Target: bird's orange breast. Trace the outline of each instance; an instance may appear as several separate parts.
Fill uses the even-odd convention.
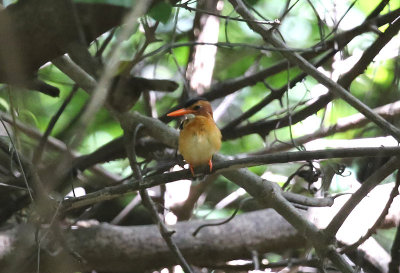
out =
[[[212,119],[201,116],[196,116],[195,118],[185,121],[183,128],[180,133],[179,142],[179,151],[187,162],[194,167],[207,164],[212,157],[221,147],[221,133]]]

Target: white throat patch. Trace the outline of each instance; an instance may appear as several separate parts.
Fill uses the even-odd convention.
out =
[[[195,118],[195,115],[193,114],[187,114],[185,115],[187,119],[191,119]]]

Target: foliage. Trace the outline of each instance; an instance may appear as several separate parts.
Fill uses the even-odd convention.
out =
[[[215,57],[211,52],[205,58],[213,63],[212,82],[206,88],[205,97],[218,89],[220,84],[246,77],[275,66],[276,70],[225,95],[215,95],[212,99],[214,114],[220,111],[216,124],[226,133],[220,152],[225,155],[239,155],[250,158],[254,153],[267,153],[276,148],[278,152],[348,147],[363,139],[369,140],[369,146],[387,146],[377,137],[391,135],[372,122],[318,136],[319,131],[341,123],[343,119],[360,112],[341,99],[332,99],[318,109],[294,122],[293,118],[327,93],[328,89],[308,74],[288,88],[289,83],[305,71],[294,65],[284,64],[282,70],[277,66],[286,60],[282,51],[276,50],[244,22],[234,20],[240,17],[229,1],[220,1],[221,13],[231,19],[211,17],[219,22]],[[123,24],[103,34],[90,44],[89,51],[93,56],[104,46],[99,63],[106,64],[117,47],[122,49],[118,61],[122,63],[118,75],[126,74],[149,79],[167,79],[180,84],[175,92],[156,92],[145,88],[130,111],[166,120],[164,115],[185,98],[195,95],[197,90],[188,90],[192,78],[186,74],[187,67],[193,64],[193,42],[197,33],[202,31],[201,27],[191,28],[196,22],[195,15],[203,15],[201,5],[193,1],[154,1],[138,22],[140,26],[128,37],[124,37]],[[336,82],[352,68],[371,46],[387,28],[387,24],[375,25],[363,29],[340,50],[328,42],[341,34],[353,35],[350,30],[364,22],[380,1],[358,0],[354,5],[349,1],[297,1],[259,0],[247,2],[248,9],[262,21],[280,19],[280,23],[272,32],[285,42],[291,52],[301,54],[313,64],[322,59],[329,50],[337,50],[336,54],[317,67],[320,72]],[[23,90],[19,87],[5,84],[1,86],[0,109],[10,120],[16,119],[23,124],[44,133],[48,127],[51,118],[55,115],[74,88],[78,89],[50,132],[51,141],[58,140],[68,147],[61,151],[50,144],[45,148],[41,159],[33,163],[40,176],[45,177],[55,169],[54,165],[68,157],[71,147],[79,159],[96,151],[125,134],[120,122],[106,104],[94,116],[87,128],[78,127],[92,96],[52,63],[47,63],[38,70],[38,78],[59,89],[60,97],[54,98],[42,93]],[[372,109],[399,101],[399,47],[397,34],[371,61],[345,88]],[[62,198],[74,187],[83,187],[88,194],[119,183],[118,179],[132,181],[132,170],[124,152],[118,152],[85,168],[73,170],[80,174],[50,190]],[[238,190],[238,186],[222,176],[217,177],[201,191],[192,218],[228,218],[247,194],[240,196],[223,206],[219,206],[224,198]],[[320,194],[340,193],[365,181],[369,175],[383,165],[382,158],[373,157],[362,160],[346,159],[314,161],[314,167],[319,168],[325,164],[336,170],[343,164],[348,177],[337,171],[332,179],[333,184]],[[273,165],[259,164],[248,169],[255,174],[282,186],[304,162],[287,162]],[[148,176],[163,163],[174,160],[174,151],[164,148],[153,155],[143,152],[137,157],[143,172]],[[33,159],[40,138],[25,133],[11,124],[17,150],[28,160]],[[173,189],[166,185],[167,194],[157,196],[170,211],[166,215],[180,210],[189,192],[190,184]],[[137,196],[121,197],[102,205],[109,208],[93,213],[95,219],[109,222]],[[323,177],[323,173],[315,184],[295,175],[288,188],[294,192],[312,196],[311,188],[320,189]],[[120,225],[147,224],[151,221],[141,206],[137,206]],[[139,1],[107,0],[74,0],[78,4],[104,4],[126,8],[137,7]],[[230,123],[279,90],[284,90],[279,96],[230,129]],[[400,6],[396,1],[390,1],[378,17],[397,10]],[[386,232],[384,246],[389,249],[395,232]],[[398,109],[385,117],[397,127]],[[281,253],[272,251],[268,254],[274,262],[283,259]],[[5,216],[0,214],[1,223],[14,222],[17,217]],[[250,134],[250,125],[265,124]],[[111,175],[102,177],[93,166]],[[303,256],[307,251],[300,250],[293,257]],[[72,219],[79,219],[75,213],[65,214]],[[234,136],[242,127],[244,133],[238,137]],[[178,122],[174,121],[168,124],[177,128]],[[393,172],[388,181],[395,181]],[[114,182],[106,181],[110,177],[114,177]],[[193,182],[192,190],[199,184]],[[307,135],[309,140],[301,141]]]

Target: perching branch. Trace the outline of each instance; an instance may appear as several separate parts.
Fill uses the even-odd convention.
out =
[[[213,164],[213,168],[214,172],[225,174],[228,171],[246,167],[268,164],[321,159],[349,157],[384,156],[400,155],[400,147],[391,147],[385,148],[381,147],[375,148],[363,148],[356,149],[341,149],[313,151],[291,152],[263,155],[230,160],[221,156],[219,160]],[[135,191],[183,179],[189,179],[192,177],[189,170],[184,170],[180,171],[170,172],[162,174],[145,177],[140,184],[138,179],[126,184],[108,187],[81,197],[67,199],[63,202],[61,211],[66,211],[94,204],[100,202],[113,199]],[[331,199],[316,199],[284,191],[283,196],[289,201],[307,206],[329,206],[333,200]],[[207,172],[207,167],[201,169],[205,175]],[[142,116],[146,120],[150,118]]]

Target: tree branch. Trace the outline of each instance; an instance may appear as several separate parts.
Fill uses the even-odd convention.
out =
[[[330,126],[325,128],[322,128],[313,133],[296,138],[290,143],[276,143],[274,146],[268,147],[259,151],[250,154],[254,155],[277,152],[291,149],[293,148],[292,142],[297,145],[302,145],[313,140],[321,138],[342,132],[345,132],[349,130],[360,128],[370,122],[363,114],[358,113],[353,115],[341,118],[339,118],[336,124]],[[388,104],[373,109],[374,112],[379,115],[386,119],[392,119],[400,115],[400,101]]]
[[[343,262],[343,258],[335,251],[326,244],[326,240],[317,228],[299,214],[296,210],[282,195],[280,191],[272,183],[268,182],[245,170],[226,172],[224,175],[238,185],[242,187],[260,202],[266,205],[270,205],[282,215],[303,235],[307,236],[316,249],[334,261],[337,266],[344,272],[352,272],[352,268]],[[123,125],[127,128],[133,128],[134,124],[141,123],[146,127],[145,131],[151,136],[172,147],[177,147],[177,132],[173,129],[167,126],[160,121],[151,118],[145,117],[137,113],[113,113],[120,120],[128,123]],[[215,155],[216,162],[227,160],[223,156]],[[127,192],[125,187],[120,193]],[[174,175],[179,172],[175,172],[167,175]],[[188,170],[185,175],[189,175]],[[180,178],[176,176],[177,180]]]
[[[324,232],[330,237],[334,237],[334,236],[342,225],[345,220],[350,213],[363,198],[377,185],[384,179],[398,168],[400,161],[398,157],[392,157],[387,163],[373,173],[367,180],[362,183],[362,185],[352,196],[335,216],[326,228]]]
[[[358,241],[350,245],[343,248],[342,247],[341,253],[347,253],[356,250],[358,246],[359,246],[363,243],[374,234],[381,225],[389,211],[395,197],[399,194],[399,190],[398,190],[400,183],[400,174],[398,171],[396,182],[389,196],[389,198],[385,206],[377,220],[375,222],[373,226],[369,229],[368,230],[366,234],[361,237]]]
[[[352,148],[329,150],[290,152],[255,156],[231,160],[221,155],[215,155],[217,160],[213,165],[213,172],[225,174],[233,170],[246,167],[268,164],[311,160],[320,159],[350,157],[385,156],[400,155],[400,147],[390,147],[366,148],[364,147],[357,149]],[[162,174],[144,177],[142,182],[135,180],[127,184],[119,185],[108,187],[81,197],[67,199],[63,202],[61,211],[66,211],[90,205],[96,203],[116,198],[135,191],[183,179],[189,179],[192,177],[189,170],[184,170],[180,171],[170,172]],[[309,206],[329,206],[333,200],[331,199],[322,200],[284,192],[283,195],[286,199],[292,202]],[[207,167],[199,169],[205,174],[207,173]],[[142,116],[142,118],[148,119],[150,118]]]
[[[231,130],[245,120],[249,118],[271,102],[276,99],[280,100],[286,91],[288,91],[288,88],[292,88],[298,83],[302,81],[307,75],[306,73],[301,73],[294,78],[288,83],[283,86],[277,90],[273,90],[268,96],[252,107],[244,113],[235,119],[229,122],[221,131],[223,135],[226,135],[226,131]],[[322,59],[315,63],[315,67],[319,67],[327,61],[336,54],[337,50],[332,50],[325,55]]]
[[[189,222],[181,222],[169,228],[177,231],[174,238],[185,255],[191,263],[212,268],[213,264],[220,264],[233,259],[250,259],[251,255],[249,250],[255,250],[260,253],[271,252],[278,252],[282,250],[306,247],[308,243],[306,239],[300,236],[293,227],[273,210],[260,210],[255,212],[245,213],[237,216],[229,223],[216,227],[207,227],[200,231],[197,237],[190,235],[200,224],[213,223],[217,220],[193,220]],[[155,269],[172,265],[176,263],[168,248],[158,232],[158,228],[154,225],[122,227],[106,224],[94,224],[95,221],[81,221],[72,229],[64,232],[68,250],[73,252],[82,259],[75,271],[97,270],[119,272],[142,272],[146,269]],[[9,259],[8,255],[15,243],[14,239],[19,234],[31,234],[22,229],[15,228],[0,231],[0,268]],[[369,200],[368,204],[361,204],[360,211],[366,211],[381,201],[383,196],[387,196],[390,190],[384,191],[379,190],[380,194],[370,196],[374,200]],[[331,211],[325,208],[313,209],[313,214],[308,216],[318,221],[332,215]],[[71,253],[62,254],[53,257],[52,272],[61,272],[53,265],[58,265],[57,261],[65,265],[65,257],[71,259]],[[356,221],[356,225],[346,225],[344,233],[351,233],[365,226],[365,222]],[[389,219],[398,214],[399,206],[395,205],[390,211]],[[27,246],[35,241],[23,241]],[[46,249],[46,242],[43,242],[43,249]],[[49,241],[50,246],[55,243],[53,241]],[[334,206],[341,206],[340,201]],[[400,197],[396,197],[397,205]],[[49,251],[43,251],[43,256]],[[364,221],[370,220],[363,217]]]
[[[149,211],[156,225],[159,229],[161,235],[178,262],[181,266],[185,273],[192,273],[193,271],[175,242],[172,238],[173,232],[168,229],[158,214],[157,208],[152,200],[149,195],[146,189],[143,189],[139,191],[142,201],[144,205]],[[140,123],[133,127],[124,127],[124,122],[121,122],[124,131],[124,135],[125,147],[133,174],[135,178],[139,181],[139,185],[143,183],[143,178],[141,170],[137,162],[136,154],[135,150],[137,135],[139,130],[143,127]]]
[[[208,100],[212,100],[226,96],[247,86],[253,85],[288,68],[294,65],[285,61],[282,62],[267,68],[248,76],[244,76],[228,80],[214,84],[205,95]],[[324,46],[328,49],[332,49],[335,48],[339,50],[344,48],[354,37],[370,30],[371,25],[375,25],[379,27],[392,21],[400,15],[400,8],[379,17],[367,20],[362,24],[350,30],[336,35],[331,39],[324,42]],[[309,60],[316,57],[316,53],[303,53],[302,56]]]
[[[250,257],[250,248],[262,252],[277,252],[289,248],[293,249],[304,246],[307,242],[296,231],[292,226],[273,210],[262,210],[236,216],[232,221],[221,226],[203,228],[195,238],[191,233],[199,226],[206,223],[212,223],[216,220],[193,220],[189,222],[181,222],[169,228],[175,229],[174,239],[190,263],[200,265],[208,263],[220,263],[239,258]],[[156,225],[124,227],[107,224],[95,224],[83,221],[78,223],[74,228],[64,232],[68,248],[78,254],[83,260],[74,271],[83,271],[94,270],[104,272],[138,272],[176,265],[176,261],[160,234]],[[0,238],[1,245],[0,252],[0,267],[7,259],[7,254],[13,249],[15,234],[10,231],[2,232]],[[51,272],[61,272],[54,266],[60,266],[65,250],[58,255],[50,258],[60,263],[50,263]],[[41,267],[45,273],[45,263]],[[43,251],[43,257],[47,252]]]
[[[336,83],[332,80],[321,73],[311,64],[297,53],[291,52],[281,52],[289,61],[297,65],[307,73],[313,77],[322,84],[326,86],[330,91],[344,100],[380,127],[386,132],[392,135],[400,142],[400,130],[376,114],[368,107],[363,103],[352,95],[344,88],[341,86],[348,86],[359,72],[361,74],[372,59],[393,36],[396,35],[400,28],[400,20],[398,20],[393,22],[388,28],[373,44],[368,51],[364,52],[363,56],[355,66],[344,76]],[[284,48],[287,46],[276,38],[274,36],[265,26],[248,22],[249,27],[261,35],[266,42],[280,48]],[[247,19],[253,19],[254,17],[247,9],[241,0],[230,0],[233,6],[237,8],[237,12]]]
[[[251,195],[263,204],[273,207],[279,213],[297,229],[300,233],[308,238],[317,250],[327,255],[332,260],[334,260],[336,265],[345,272],[352,272],[352,269],[342,263],[342,257],[336,252],[329,249],[324,237],[315,226],[302,217],[290,203],[283,197],[279,188],[277,188],[271,183],[261,178],[246,170],[242,170],[230,171],[223,174],[233,182],[242,187]],[[127,124],[123,125],[132,128],[134,123],[142,123],[146,128],[146,132],[153,137],[172,147],[177,147],[177,131],[165,125],[161,121],[146,117],[136,113],[125,113],[124,121],[132,123],[131,125]],[[185,175],[189,175],[189,170],[182,172],[178,172],[163,174],[166,176],[172,176],[176,175],[175,180],[182,179]],[[215,155],[214,160],[218,163],[227,159],[220,155]],[[120,193],[125,193],[127,188],[120,189]]]

